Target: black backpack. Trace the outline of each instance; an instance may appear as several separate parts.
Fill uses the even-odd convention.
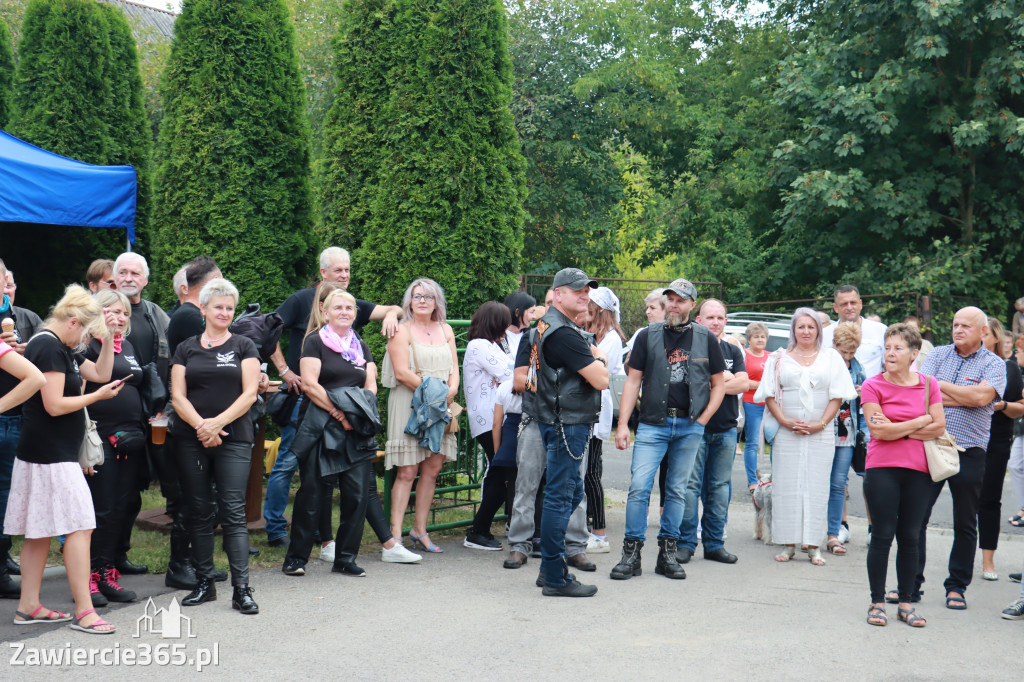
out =
[[[269,362],[271,356],[276,349],[285,326],[283,320],[279,314],[275,312],[260,314],[260,303],[249,303],[244,311],[232,324],[229,331],[249,338],[254,342],[260,355],[261,362]]]

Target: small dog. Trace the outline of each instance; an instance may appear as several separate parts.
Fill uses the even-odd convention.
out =
[[[772,544],[771,528],[772,520],[772,481],[769,474],[760,475],[760,482],[752,492],[752,500],[756,510],[753,539],[762,539],[766,545]]]

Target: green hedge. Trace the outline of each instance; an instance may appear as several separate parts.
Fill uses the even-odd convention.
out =
[[[155,180],[156,259],[159,290],[171,298],[170,278],[188,260],[203,253],[215,257],[225,276],[236,283],[244,301],[259,301],[267,308],[274,308],[301,284],[315,264],[307,248],[310,239],[309,140],[291,22],[283,0],[198,0],[186,3],[176,23],[171,55],[160,83],[165,113],[160,129]]]
[[[14,64],[10,32],[4,20],[0,17],[0,129],[5,128],[11,117],[11,111],[13,104],[13,88]]]

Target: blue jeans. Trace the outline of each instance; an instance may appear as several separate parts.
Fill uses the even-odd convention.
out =
[[[651,490],[662,460],[667,457],[666,495],[662,503],[664,509],[661,518],[661,526],[658,538],[678,538],[684,510],[686,486],[704,431],[704,426],[686,417],[668,417],[664,425],[639,424],[633,449],[630,487],[626,506],[625,538],[645,541]]]
[[[757,464],[757,455],[761,422],[764,414],[765,406],[752,403],[743,402],[742,406],[745,414],[744,435],[745,440],[744,449],[744,461],[748,486],[755,485],[759,482],[756,474]]]
[[[854,448],[850,446],[835,447],[831,478],[827,517],[827,536],[837,536],[840,529],[845,501],[845,492],[849,471],[851,466]]]
[[[14,416],[0,416],[0,539],[8,542],[11,537],[3,534],[3,528],[12,477],[12,472],[21,430],[22,418],[19,414]],[[5,559],[0,555],[0,561]]]
[[[559,587],[568,584],[568,575],[565,536],[570,517],[585,497],[581,468],[581,461],[586,455],[592,425],[588,424],[556,426],[540,423],[539,428],[547,453],[547,478],[541,527],[542,568],[546,586]]]
[[[291,449],[297,430],[297,424],[300,408],[304,398],[300,397],[296,402],[288,424],[281,429],[281,443],[278,450],[278,455],[268,479],[263,515],[266,522],[265,528],[268,541],[285,537],[287,533],[287,523],[283,514],[288,502],[292,478],[298,466],[297,458]]]
[[[701,517],[702,543],[706,552],[724,548],[723,538],[730,500],[732,468],[738,436],[737,428],[732,428],[724,433],[704,433],[687,483],[683,518],[681,523],[679,544],[694,550],[697,544],[698,508],[698,494],[703,505],[703,513]]]

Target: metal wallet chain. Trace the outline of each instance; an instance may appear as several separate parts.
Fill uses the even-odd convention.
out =
[[[557,425],[567,452],[574,461],[582,461],[582,460],[588,451],[590,441],[593,436],[594,430],[594,425],[591,423],[588,436],[583,449],[578,457],[574,455],[568,445],[564,432],[564,426],[559,418]]]

